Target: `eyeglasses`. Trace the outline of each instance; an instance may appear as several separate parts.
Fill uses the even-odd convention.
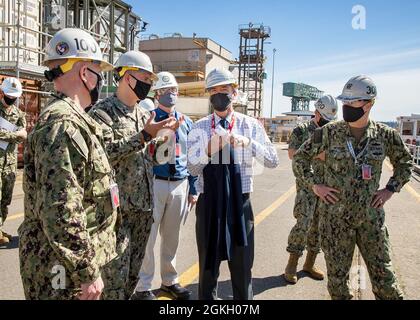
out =
[[[159,90],[159,92],[161,95],[169,93],[174,93],[174,94],[179,92],[178,88],[174,87],[169,87],[171,88],[164,88]]]

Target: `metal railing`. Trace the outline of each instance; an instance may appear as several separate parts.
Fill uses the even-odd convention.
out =
[[[413,157],[413,161],[416,165],[420,166],[420,146],[410,144],[406,144],[410,151]]]

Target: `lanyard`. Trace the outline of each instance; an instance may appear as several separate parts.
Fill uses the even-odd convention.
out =
[[[354,160],[356,165],[360,164],[359,163],[360,158],[361,158],[367,149],[370,143],[370,139],[369,139],[366,145],[362,151],[356,156],[355,151],[352,144],[350,140],[347,140],[347,144],[349,151],[352,156]]]
[[[156,114],[157,121],[163,121],[167,119],[172,116],[178,121],[179,121],[179,116],[177,112],[176,111],[169,113],[166,112],[158,108],[157,110],[163,112],[164,112],[164,114],[160,116],[159,116]],[[179,131],[177,131],[181,129],[181,127],[179,128],[174,133],[174,134],[176,138],[176,143],[179,143],[180,140],[179,135]]]
[[[233,113],[232,118],[232,119],[228,129],[229,134],[232,133],[233,128],[235,123],[235,117]],[[216,126],[215,123],[215,116],[213,113],[212,122],[212,135],[216,134],[215,133]]]

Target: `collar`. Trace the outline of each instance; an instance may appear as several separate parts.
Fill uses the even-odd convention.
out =
[[[316,129],[321,128],[316,122],[315,119],[312,119],[310,122],[310,126],[311,126]]]
[[[16,105],[8,106],[4,104],[1,102],[0,101],[0,106],[1,110],[2,110],[7,114],[9,115],[16,112],[18,108]]]
[[[226,118],[227,121],[230,125],[232,120],[232,119],[235,114],[234,110],[233,112],[230,113]],[[214,113],[215,121],[216,127],[218,123],[219,124],[222,119],[223,118],[219,117],[216,113]]]
[[[360,143],[361,143],[367,139],[372,139],[376,137],[376,129],[375,131],[376,126],[374,121],[370,120],[369,119],[368,125],[364,134],[360,141]],[[346,133],[348,137],[353,138],[350,127],[348,123],[347,122],[345,127],[346,129]]]
[[[156,114],[156,115],[160,115],[158,114],[165,116],[169,116],[169,113],[159,107],[155,110]],[[175,108],[173,113],[176,119],[178,119],[178,113]]]
[[[127,116],[134,120],[136,120],[135,112],[137,108],[137,104],[132,108],[130,108],[120,101],[116,95],[114,95],[112,96],[113,100],[113,104],[122,114]]]
[[[59,99],[65,101],[70,106],[72,110],[82,118],[90,128],[94,131],[95,135],[102,136],[102,130],[99,124],[92,118],[78,105],[70,98],[66,96],[66,95],[62,93],[58,93],[54,98]],[[44,111],[47,110],[46,108]]]

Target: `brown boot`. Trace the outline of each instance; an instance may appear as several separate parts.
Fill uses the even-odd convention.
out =
[[[3,231],[2,232],[3,236],[9,239],[9,241],[12,241],[13,237],[13,236]]]
[[[289,260],[285,270],[285,274],[284,276],[286,281],[290,283],[291,284],[296,284],[298,280],[297,277],[297,267],[300,256],[297,254],[291,253],[293,254],[290,254]]]
[[[303,271],[308,272],[311,277],[312,278],[316,280],[324,280],[324,273],[314,265],[317,257],[317,253],[310,251],[308,251],[305,263],[303,267]]]
[[[4,236],[2,231],[0,231],[0,245],[4,245],[9,243],[10,242],[8,238]]]

